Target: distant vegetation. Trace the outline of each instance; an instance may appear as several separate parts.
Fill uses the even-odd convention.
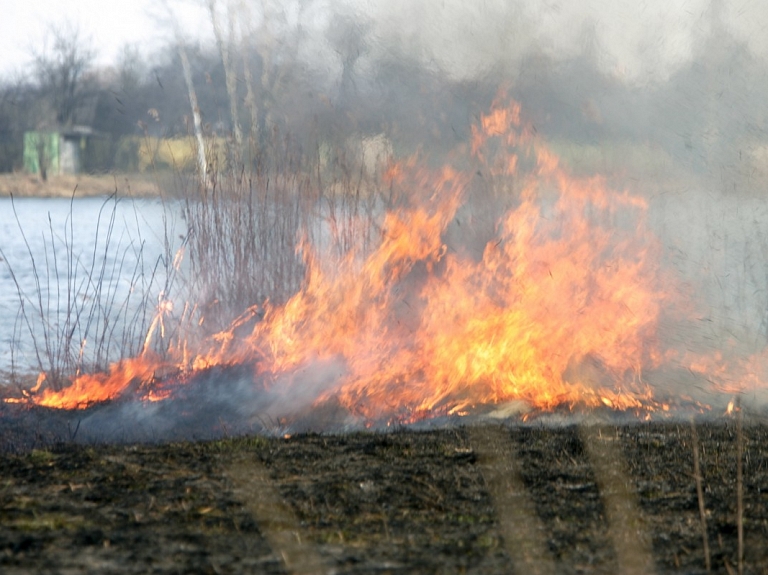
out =
[[[762,160],[768,117],[768,64],[735,39],[713,10],[708,34],[696,44],[692,58],[664,81],[630,82],[603,70],[596,28],[586,28],[581,51],[557,58],[532,43],[510,55],[506,46],[499,46],[499,56],[472,77],[452,73],[408,38],[384,37],[370,15],[337,4],[319,19],[317,2],[263,3],[260,14],[248,13],[234,3],[208,1],[216,43],[210,47],[188,44],[177,29],[166,47],[147,59],[129,45],[113,67],[96,67],[90,42],[72,28],[50,30],[48,47],[35,53],[27,75],[0,80],[0,173],[21,169],[23,132],[87,124],[103,137],[90,139],[83,167],[90,172],[141,170],[154,162],[154,167],[193,168],[187,158],[169,158],[167,141],[190,150],[196,129],[190,98],[193,94],[199,111],[199,131],[206,140],[226,143],[228,161],[247,167],[262,165],[290,146],[292,155],[316,156],[321,149],[349,156],[349,139],[386,134],[398,156],[420,149],[439,154],[467,140],[474,113],[486,108],[502,86],[522,104],[523,112],[540,134],[563,143],[572,160],[602,167],[596,157],[609,151],[608,168],[621,167],[621,149],[629,156],[631,165],[672,164],[699,172],[707,170],[751,172]],[[522,31],[525,21],[509,20],[510,35]],[[151,147],[161,156],[146,156]],[[640,158],[645,149],[652,159]]]

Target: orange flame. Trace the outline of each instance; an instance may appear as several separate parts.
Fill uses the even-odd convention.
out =
[[[81,408],[119,396],[130,386],[143,387],[152,381],[159,364],[156,360],[146,355],[125,359],[112,365],[107,373],[87,374],[76,377],[71,385],[59,391],[47,389],[40,395],[34,397],[34,401],[37,405],[67,409]]]
[[[453,412],[469,405],[520,399],[545,410],[561,404],[607,405],[616,408],[652,406],[650,389],[640,383],[643,365],[652,364],[659,309],[665,297],[656,266],[656,242],[643,226],[645,203],[639,198],[606,190],[601,179],[573,180],[558,168],[557,158],[543,146],[521,150],[529,135],[518,127],[517,108],[493,110],[474,132],[473,149],[503,177],[519,152],[535,158],[534,176],[525,181],[518,204],[501,220],[496,239],[488,243],[480,261],[448,251],[442,239],[470,184],[466,175],[447,168],[436,174],[400,169],[401,178],[408,173],[411,190],[434,190],[428,200],[386,215],[384,239],[378,249],[361,262],[355,253],[339,263],[332,272],[323,271],[321,257],[310,253],[307,285],[283,307],[270,309],[249,340],[268,349],[268,364],[273,372],[291,371],[317,360],[341,358],[348,370],[341,383],[323,396],[336,396],[350,409],[371,418],[402,410],[417,414],[439,411]],[[485,157],[489,139],[500,140],[501,149],[494,158]],[[611,222],[628,216],[638,228],[626,229]],[[426,271],[426,279],[418,279],[417,264]]]
[[[236,339],[233,331],[256,313],[253,307],[231,329],[208,338],[196,352],[183,343],[171,350],[171,360],[161,361],[148,352],[151,336],[163,330],[170,303],[161,298],[142,356],[115,363],[107,373],[77,376],[70,387],[33,396],[36,404],[66,408],[79,407],[119,395],[133,385],[151,402],[168,396],[151,388],[159,370],[186,372],[221,364],[254,363],[261,379],[271,385],[300,386],[299,370],[330,360],[343,365],[342,374],[323,391],[316,401],[336,398],[352,412],[371,419],[393,415],[413,419],[437,413],[458,413],[473,405],[521,400],[536,408],[551,409],[559,405],[607,406],[616,409],[669,409],[657,401],[642,378],[644,368],[656,366],[662,356],[656,339],[660,310],[672,296],[664,289],[658,243],[645,225],[646,201],[628,193],[609,190],[601,178],[577,179],[568,175],[550,149],[534,139],[532,130],[521,124],[519,104],[504,106],[497,104],[472,129],[470,165],[478,167],[461,171],[449,165],[437,171],[417,167],[413,160],[392,166],[388,173],[392,186],[403,191],[402,205],[384,215],[381,242],[371,253],[352,252],[339,259],[304,242],[300,246],[308,270],[303,288],[283,306],[264,305],[264,316],[246,338]],[[445,239],[459,212],[478,188],[508,211],[494,224],[493,236],[477,256]],[[486,179],[478,185],[476,172]]]

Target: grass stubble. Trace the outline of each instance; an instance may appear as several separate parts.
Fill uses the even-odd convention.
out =
[[[692,419],[691,424],[691,432],[694,468],[693,471],[696,485],[697,499],[699,511],[702,541],[706,570],[707,574],[711,572],[711,557],[709,547],[709,541],[707,525],[707,515],[702,484],[702,478],[699,459],[699,441],[695,423]]]
[[[429,431],[400,430],[286,437],[250,437],[150,445],[61,445],[0,457],[0,566],[4,573],[45,572],[55,567],[70,572],[145,572],[170,573],[191,568],[199,572],[239,573],[254,572],[331,573],[403,572],[490,573],[640,573],[662,573],[737,572],[742,545],[746,553],[740,564],[744,573],[760,573],[768,567],[768,552],[764,545],[768,515],[759,491],[745,488],[767,480],[768,426],[752,424],[742,439],[754,449],[750,463],[756,477],[744,474],[743,508],[752,511],[740,519],[735,507],[735,421],[698,424],[696,445],[707,455],[700,462],[702,491],[707,493],[707,524],[718,548],[708,568],[702,541],[701,507],[695,480],[684,468],[691,463],[693,435],[677,424],[658,424],[549,427],[489,424]],[[742,538],[737,523],[744,525]]]
[[[737,451],[736,471],[737,477],[736,481],[737,513],[736,517],[737,523],[737,534],[738,540],[737,563],[739,575],[743,575],[744,569],[744,514],[743,491],[743,451],[744,447],[743,426],[743,415],[741,407],[741,397],[738,396],[736,402],[737,435],[736,433]]]

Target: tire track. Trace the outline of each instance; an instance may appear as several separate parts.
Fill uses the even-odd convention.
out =
[[[538,516],[530,496],[522,480],[516,452],[507,430],[502,427],[486,427],[469,428],[470,442],[478,457],[478,464],[495,504],[500,530],[505,543],[505,549],[512,559],[515,572],[521,574],[546,575],[555,574],[555,565],[546,541],[547,537],[545,528]]]
[[[271,478],[268,470],[254,455],[251,459],[238,458],[226,467],[225,474],[233,484],[233,493],[246,507],[256,521],[262,533],[275,553],[280,556],[288,573],[296,575],[316,575],[334,573],[333,569],[326,565],[316,548],[302,528],[293,511],[283,499],[275,482]]]

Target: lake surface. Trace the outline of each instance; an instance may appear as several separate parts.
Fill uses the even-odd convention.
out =
[[[163,288],[165,268],[157,264],[178,248],[187,232],[179,204],[147,199],[113,201],[104,197],[76,199],[0,198],[0,249],[6,261],[0,262],[0,372],[10,370],[12,360],[18,370],[33,369],[38,365],[28,327],[19,313],[20,300],[16,282],[26,298],[24,305],[29,317],[37,321],[37,336],[41,338],[43,322],[58,328],[67,322],[61,312],[73,307],[70,297],[77,297],[77,309],[88,310],[97,284],[102,287],[101,297],[113,311],[125,303],[129,312],[150,301],[147,311],[150,315]],[[674,287],[689,302],[692,328],[680,333],[680,324],[662,326],[662,336],[686,346],[693,340],[704,341],[715,350],[730,339],[761,351],[768,341],[768,205],[762,197],[740,197],[685,188],[650,196],[649,222],[662,243],[663,268],[674,271]],[[327,234],[321,225],[314,235],[322,240]],[[135,317],[125,311],[119,311],[122,317]]]
[[[182,258],[179,271],[174,271],[172,263],[187,234],[186,222],[181,217],[183,203],[149,199],[119,199],[97,197],[72,200],[68,198],[0,198],[0,259],[0,320],[0,373],[12,371],[34,372],[39,364],[36,351],[46,348],[45,333],[65,333],[71,328],[76,345],[85,340],[85,366],[99,340],[93,336],[102,332],[106,322],[111,331],[109,357],[114,361],[123,355],[126,329],[132,342],[142,342],[160,297],[172,299],[182,309],[185,295],[180,295],[178,286],[186,281],[187,262]],[[312,236],[316,244],[322,246],[329,242],[330,232],[323,223],[327,218],[321,213],[312,227]],[[179,280],[170,287],[164,284],[171,275]],[[76,326],[69,309],[80,314]]]
[[[36,366],[29,334],[19,313],[20,307],[19,289],[23,292],[27,314],[40,323],[42,308],[50,320],[65,323],[59,312],[73,307],[71,298],[97,298],[99,284],[105,309],[111,304],[113,310],[124,302],[129,306],[139,304],[138,290],[162,284],[162,266],[155,265],[164,253],[164,242],[166,235],[178,244],[181,219],[179,206],[152,199],[113,199],[98,197],[81,199],[57,198],[0,198],[0,250],[5,261],[0,262],[0,371],[9,369],[12,359],[19,369]],[[80,310],[89,310],[88,301],[78,301]]]

